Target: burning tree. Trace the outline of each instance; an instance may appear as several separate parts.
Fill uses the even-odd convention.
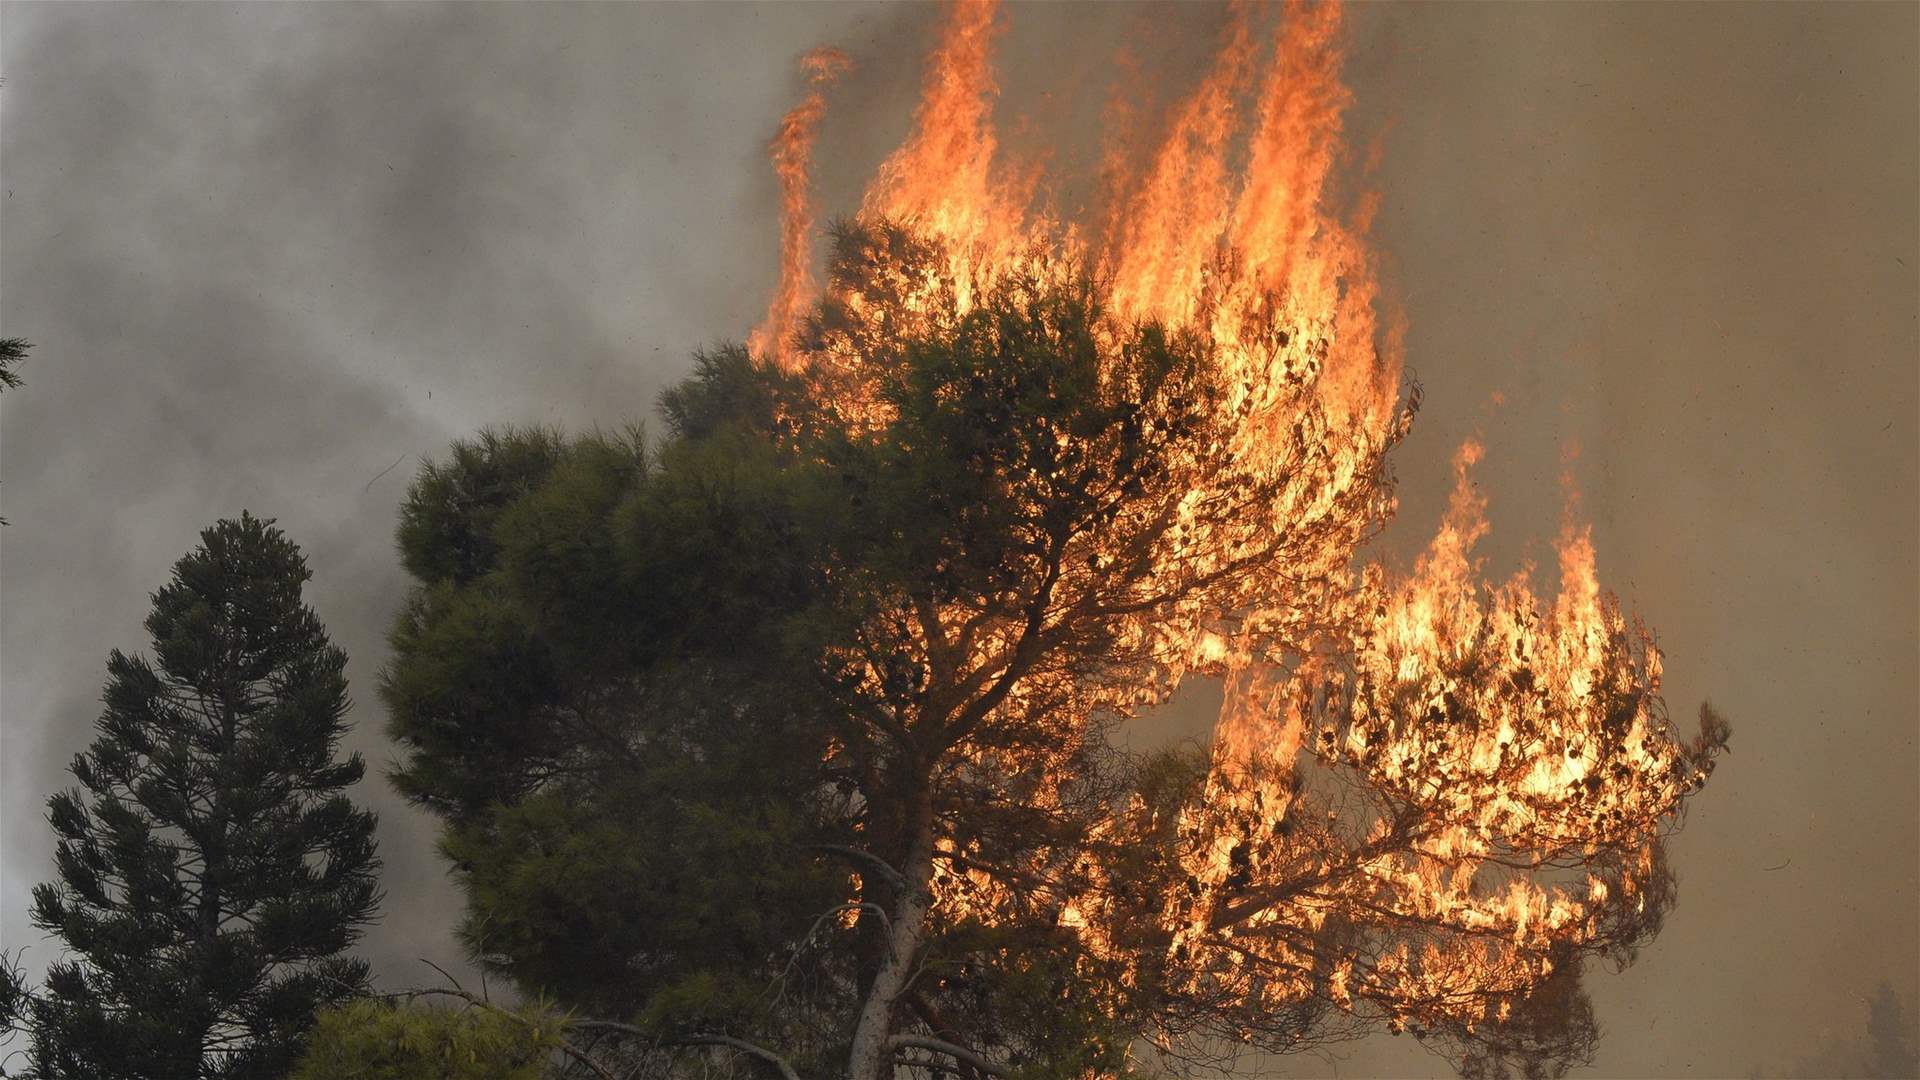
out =
[[[398,782],[442,815],[470,903],[465,933],[484,964],[605,1019],[585,1024],[611,1059],[671,1071],[688,1053],[805,1074],[1115,1075],[1149,1043],[1176,1061],[1219,1061],[1243,1044],[1288,1051],[1386,1026],[1433,1043],[1471,1073],[1556,1070],[1585,1058],[1597,1033],[1579,981],[1589,959],[1629,960],[1673,900],[1662,840],[1726,743],[1726,725],[1707,708],[1695,738],[1678,736],[1661,702],[1659,650],[1597,585],[1588,533],[1570,522],[1561,538],[1559,595],[1540,600],[1524,577],[1483,587],[1471,549],[1486,527],[1464,447],[1452,509],[1427,553],[1404,580],[1357,558],[1394,511],[1387,458],[1412,421],[1419,393],[1402,389],[1397,342],[1377,326],[1364,213],[1336,216],[1325,195],[1339,148],[1338,9],[1290,11],[1263,66],[1257,12],[1236,8],[1212,69],[1099,221],[1078,228],[1029,211],[1030,190],[1001,179],[989,117],[991,6],[952,8],[913,133],[836,236],[824,290],[807,304],[805,162],[835,59],[812,57],[815,91],[782,129],[788,275],[752,347],[703,356],[696,376],[664,398],[669,440],[492,434],[422,474],[403,513],[402,549],[420,585],[398,624],[387,696],[407,759]],[[1226,680],[1227,699],[1210,749],[1127,753],[1113,733],[1197,674]]]

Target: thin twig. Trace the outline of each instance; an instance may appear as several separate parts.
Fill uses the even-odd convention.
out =
[[[396,467],[410,455],[410,453],[404,453],[398,458],[396,458],[394,462],[371,478],[363,488],[363,493],[369,491],[374,482],[378,480]]]
[[[460,982],[448,972],[432,961],[420,956],[417,960],[430,967],[438,973],[456,988],[464,992],[464,988]]]

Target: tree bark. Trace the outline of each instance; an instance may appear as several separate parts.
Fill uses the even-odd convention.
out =
[[[893,1050],[891,1039],[894,1014],[912,976],[913,966],[925,938],[926,920],[932,901],[933,816],[930,787],[923,783],[916,794],[910,817],[911,836],[907,856],[899,870],[904,879],[888,924],[883,928],[887,941],[879,968],[869,988],[852,1039],[847,1076],[849,1080],[883,1080],[891,1074]]]

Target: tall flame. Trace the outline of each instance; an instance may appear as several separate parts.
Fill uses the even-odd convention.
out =
[[[1237,101],[1252,73],[1255,51],[1251,6],[1243,3],[1233,6],[1215,64],[1201,83],[1179,108],[1146,176],[1139,179],[1130,199],[1116,200],[1114,212],[1120,232],[1109,247],[1114,310],[1122,318],[1154,318],[1184,324],[1195,317],[1205,275],[1217,252],[1233,205],[1226,156],[1237,122]]]
[[[817,48],[802,57],[801,68],[809,85],[809,93],[783,119],[770,148],[782,198],[780,281],[764,321],[748,339],[752,353],[786,367],[792,360],[791,343],[801,315],[814,300],[810,247],[816,225],[810,186],[812,146],[827,108],[826,89],[849,66],[845,54],[830,48]]]
[[[910,222],[917,231],[940,242],[949,256],[948,270],[961,292],[959,304],[966,306],[976,278],[991,277],[995,266],[1009,258],[1023,231],[1020,227],[1026,193],[994,170],[998,142],[991,109],[998,90],[991,70],[991,47],[1000,29],[996,2],[969,0],[951,6],[940,44],[929,59],[923,94],[908,141],[883,163],[862,201],[862,219]]]

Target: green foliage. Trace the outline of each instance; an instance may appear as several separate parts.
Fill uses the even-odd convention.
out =
[[[479,574],[493,559],[491,524],[500,511],[546,478],[564,449],[560,435],[537,428],[485,433],[472,443],[458,443],[446,464],[429,463],[422,469],[403,508],[398,532],[401,555],[408,571],[423,580],[447,579],[463,584]]]
[[[1055,927],[1034,925],[992,926],[970,921],[948,928],[929,948],[930,957],[945,958],[929,967],[929,1005],[961,1043],[1012,1047],[1005,1060],[1013,1076],[1028,1080],[1067,1076],[1126,1076],[1130,1046],[1136,1035],[1132,1006],[1111,991],[1115,983],[1078,949],[1071,935]]]
[[[448,819],[442,847],[459,872],[470,906],[462,933],[488,966],[529,990],[672,1032],[751,1012],[784,961],[783,947],[845,891],[845,873],[792,854],[824,834],[806,808],[826,733],[804,700],[770,676],[782,644],[761,622],[759,597],[779,594],[780,559],[766,557],[779,509],[765,505],[757,465],[689,446],[669,447],[672,470],[656,464],[637,435],[557,441],[542,432],[502,432],[459,447],[448,462],[425,470],[404,513],[400,542],[420,581],[392,632],[396,658],[382,685],[395,736],[410,752],[394,778],[402,790]],[[494,496],[454,499],[447,492],[494,492]]]
[[[57,835],[57,879],[34,890],[33,919],[71,950],[26,1004],[35,1072],[57,1077],[275,1077],[289,1068],[317,1008],[354,994],[366,977],[365,963],[343,956],[378,904],[372,818],[342,794],[364,774],[360,758],[335,756],[347,708],[344,657],[300,595],[310,574],[297,547],[269,522],[244,515],[204,530],[201,545],[176,563],[147,620],[155,661],[112,653],[97,740],[71,766],[80,788],[53,796],[48,817]]]
[[[539,1080],[564,1035],[565,1021],[536,1008],[509,1011],[478,1007],[444,1008],[361,999],[321,1012],[314,1027],[307,1052],[291,1075],[292,1080]]]
[[[736,346],[697,354],[692,376],[661,394],[660,409],[674,435],[683,440],[700,441],[727,429],[768,430],[785,387],[781,378],[755,364],[745,349]]]
[[[0,390],[19,388],[22,383],[16,368],[25,358],[32,346],[30,342],[20,338],[0,338]]]
[[[17,954],[0,953],[0,1047],[6,1047],[23,1028],[31,992],[17,961]],[[0,1057],[0,1076],[5,1076],[4,1057]]]

